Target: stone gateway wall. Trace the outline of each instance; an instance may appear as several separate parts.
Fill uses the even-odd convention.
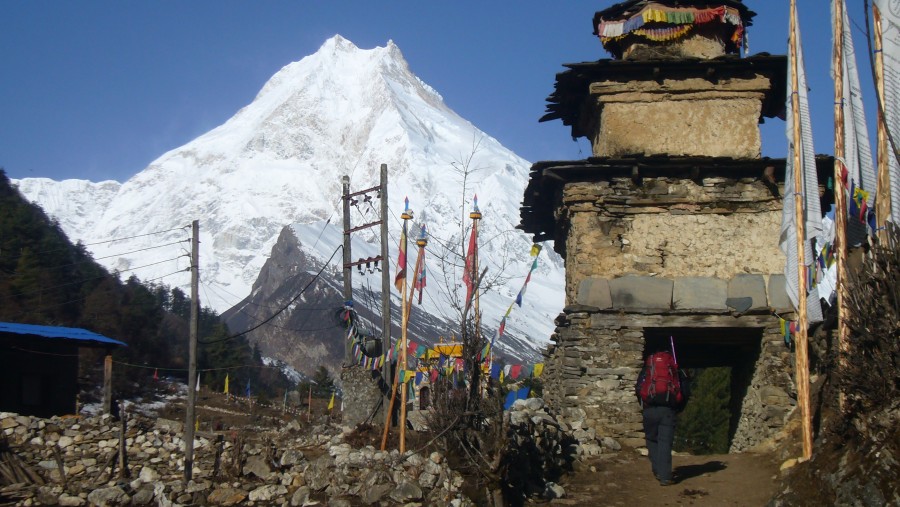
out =
[[[724,366],[732,368],[732,452],[746,450],[777,435],[796,404],[792,380],[792,355],[784,344],[778,320],[771,311],[790,312],[790,303],[784,292],[783,257],[778,245],[781,216],[779,193],[761,177],[728,177],[724,171],[691,178],[658,175],[637,178],[618,176],[564,184],[556,215],[567,220],[565,251],[567,271],[567,305],[547,354],[544,398],[560,412],[562,421],[576,429],[592,429],[598,438],[611,437],[631,446],[644,446],[640,408],[633,391],[648,337],[672,329],[677,335],[693,337],[692,349],[678,360],[689,367]]]
[[[708,177],[699,182],[674,178],[646,178],[638,186],[632,179],[623,177],[605,181],[566,184],[559,214],[568,217],[570,226],[566,247],[567,301],[574,301],[579,281],[595,276],[610,278],[631,274],[644,274],[667,277],[700,276],[715,277],[726,280],[738,274],[755,273],[764,274],[779,273],[783,270],[784,256],[777,245],[781,218],[781,203],[759,179]]]
[[[569,310],[558,320],[560,324],[549,349],[545,370],[544,398],[559,414],[559,420],[576,429],[593,429],[597,439],[611,437],[628,446],[642,447],[644,443],[640,406],[634,393],[634,386],[641,367],[646,330],[684,325],[687,317],[659,314],[632,314],[583,308],[579,311]],[[693,315],[694,326],[702,324],[727,332],[736,328],[751,328],[760,330],[759,355],[746,358],[746,362],[732,365],[732,373],[740,387],[732,391],[737,418],[729,452],[739,452],[747,450],[777,436],[795,407],[796,395],[790,374],[792,370],[792,354],[785,348],[777,320],[765,315],[738,317],[720,314]]]

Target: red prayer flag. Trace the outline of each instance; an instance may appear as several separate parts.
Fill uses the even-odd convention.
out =
[[[463,280],[467,288],[467,293],[465,301],[466,306],[468,306],[471,300],[475,281],[475,259],[477,247],[477,226],[473,225],[470,237],[466,259]]]
[[[400,238],[399,253],[397,264],[397,272],[394,283],[397,290],[402,292],[406,277],[407,257],[407,222],[404,220]]]
[[[510,370],[510,378],[515,379],[519,377],[521,373],[522,367],[521,365],[513,365]]]

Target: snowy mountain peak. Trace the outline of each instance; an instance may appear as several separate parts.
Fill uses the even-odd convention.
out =
[[[60,185],[49,191],[47,181],[37,185],[26,179],[18,183],[23,193],[59,218],[70,238],[94,245],[92,253],[110,268],[148,280],[158,278],[171,285],[188,286],[182,227],[197,219],[201,229],[201,278],[206,285],[202,303],[223,312],[248,294],[284,226],[293,225],[306,252],[324,263],[332,253],[321,248],[341,235],[341,177],[349,174],[354,191],[377,185],[380,164],[389,165],[391,257],[395,258],[403,196],[408,195],[417,220],[413,227],[426,222],[434,244],[462,248],[473,194],[477,192],[484,217],[482,250],[488,268],[517,284],[529,265],[530,238],[517,229],[520,201],[528,176],[529,164],[445,106],[439,94],[412,73],[399,48],[391,41],[384,47],[364,50],[337,34],[324,43],[317,52],[282,68],[267,81],[254,100],[223,124],[159,158],[119,187],[105,185],[96,197],[85,196],[101,189],[98,185]],[[517,329],[536,343],[546,342],[563,301],[562,260],[547,257],[540,273],[547,285]],[[518,288],[500,287],[480,299],[485,312],[501,314]],[[372,230],[354,235],[354,249],[364,253],[378,241]],[[429,283],[436,292],[441,272],[453,266],[440,266],[436,256],[428,260]],[[353,226],[372,221],[375,208],[354,208]],[[437,302],[425,309],[437,315],[443,310]],[[452,281],[442,290],[459,291]],[[516,322],[509,322],[506,329],[515,333]],[[99,243],[115,238],[132,238],[112,243]]]

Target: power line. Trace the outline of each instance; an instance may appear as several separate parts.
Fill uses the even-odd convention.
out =
[[[283,307],[268,318],[256,325],[242,332],[220,339],[208,341],[201,341],[198,343],[206,345],[218,343],[230,340],[253,331],[266,324],[275,318],[288,308],[303,295],[306,290],[319,278],[326,267],[330,264],[337,252],[343,248],[343,245],[339,245],[334,251],[329,259],[322,267],[312,280],[293,298]]]
[[[56,308],[62,306],[87,300],[91,296],[85,296],[85,297],[69,300],[64,302],[51,305],[39,305],[35,310],[39,312],[49,309]],[[165,278],[188,270],[189,268],[178,271],[152,279],[140,281],[142,284]],[[16,318],[20,318],[28,314],[30,312],[26,311],[24,312],[20,312]]]
[[[109,240],[91,243],[77,243],[73,244],[69,247],[38,251],[33,253],[36,255],[59,252],[62,251],[68,251],[78,246],[93,246],[107,243],[111,243],[121,241],[154,235],[162,234],[182,230],[187,226],[178,228],[154,232],[138,235],[111,239]],[[17,258],[22,255],[17,256],[11,256],[11,258]]]
[[[87,278],[80,280],[63,284],[42,288],[11,294],[8,297],[13,297],[37,293],[42,293],[50,290],[73,285],[81,284],[89,281],[107,278],[108,277],[114,277],[114,275],[108,272],[103,275]],[[181,258],[182,256],[173,258],[125,270],[124,272],[130,272],[171,261]],[[17,276],[19,275],[14,275],[13,278]]]
[[[41,267],[44,269],[58,269],[78,265],[94,262],[100,260],[128,255],[134,253],[146,251],[165,247],[175,245],[189,241],[191,239],[185,239],[174,242],[136,250],[94,258],[90,258],[86,260],[55,266]]]

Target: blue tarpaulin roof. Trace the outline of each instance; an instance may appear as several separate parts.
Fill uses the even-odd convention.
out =
[[[52,339],[71,340],[78,341],[80,345],[87,346],[107,345],[128,346],[123,342],[109,338],[84,329],[64,327],[35,325],[14,323],[0,322],[0,340],[4,334],[29,335]]]

